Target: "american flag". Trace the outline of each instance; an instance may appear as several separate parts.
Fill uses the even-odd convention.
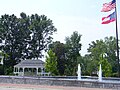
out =
[[[116,0],[114,0],[108,3],[104,3],[103,5],[103,7],[101,11],[102,12],[106,12],[110,11],[116,7]]]

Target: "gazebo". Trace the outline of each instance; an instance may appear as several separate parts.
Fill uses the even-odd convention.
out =
[[[48,77],[50,73],[46,73],[45,70],[45,65],[44,67],[45,63],[41,60],[22,60],[20,63],[14,66],[14,74],[20,76],[44,76],[48,75]]]

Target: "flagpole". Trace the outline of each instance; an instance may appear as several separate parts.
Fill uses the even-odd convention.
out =
[[[117,20],[117,7],[115,6],[116,18],[116,44],[117,54],[117,58],[118,70],[118,77],[120,77],[120,72],[119,59],[119,52],[118,39],[118,33]]]

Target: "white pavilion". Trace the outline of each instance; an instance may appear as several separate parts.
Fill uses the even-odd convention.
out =
[[[50,74],[51,73],[46,73],[45,70],[45,63],[41,60],[32,60],[28,59],[30,60],[26,59],[28,60],[23,60],[18,64],[14,66],[14,74],[20,76],[49,76]]]

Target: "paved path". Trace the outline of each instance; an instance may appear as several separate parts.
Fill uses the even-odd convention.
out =
[[[76,87],[72,87],[58,86],[52,86],[40,85],[36,85],[22,84],[0,84],[0,90],[113,90],[111,89],[106,89],[92,88],[88,88]],[[114,90],[115,90],[115,89],[114,88]]]

